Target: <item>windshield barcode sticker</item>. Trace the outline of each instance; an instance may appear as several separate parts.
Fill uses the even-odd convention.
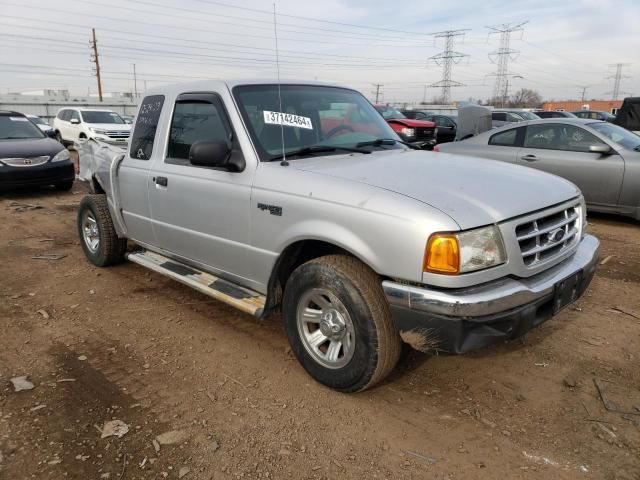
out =
[[[28,122],[28,119],[25,117],[9,117],[11,121],[20,122]]]
[[[286,126],[308,129],[313,129],[312,123],[310,118],[286,113],[267,111],[263,111],[265,124],[281,125]]]

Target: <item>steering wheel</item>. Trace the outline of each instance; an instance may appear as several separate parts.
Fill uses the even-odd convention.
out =
[[[353,133],[355,132],[353,128],[352,127],[348,125],[342,124],[332,129],[328,132],[326,133],[325,138],[330,138],[334,136],[340,132],[344,132],[341,134],[349,133]]]

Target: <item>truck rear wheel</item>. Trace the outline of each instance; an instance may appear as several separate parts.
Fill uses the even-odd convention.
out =
[[[127,246],[127,240],[117,237],[107,203],[106,195],[102,194],[85,196],[80,203],[77,216],[77,224],[80,241],[84,252],[89,261],[95,265],[101,267],[116,264],[123,261]]]
[[[287,335],[293,352],[307,372],[317,381],[331,388],[345,392],[361,391],[374,385],[386,377],[396,365],[401,351],[401,341],[391,319],[389,307],[382,290],[378,276],[372,270],[355,258],[344,255],[331,255],[312,260],[298,267],[287,281],[283,301],[283,311]]]

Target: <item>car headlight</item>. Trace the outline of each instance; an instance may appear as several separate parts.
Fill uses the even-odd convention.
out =
[[[414,137],[416,132],[415,133],[415,129],[413,128],[403,127],[400,132],[405,136],[408,137]]]
[[[107,131],[103,129],[93,128],[94,127],[89,127],[89,130],[94,133],[100,135],[106,135],[107,133]]]
[[[471,272],[503,264],[506,260],[505,248],[500,231],[495,225],[459,233],[438,233],[431,235],[427,243],[424,259],[423,270],[427,272],[443,274],[455,274]]]
[[[65,148],[55,155],[51,160],[51,162],[57,162],[61,161],[68,160],[70,159],[70,155],[68,150]]]

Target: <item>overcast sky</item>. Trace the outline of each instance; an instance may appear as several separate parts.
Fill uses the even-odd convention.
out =
[[[482,0],[459,0],[452,2],[357,0],[280,0],[276,2],[281,73],[282,78],[313,79],[338,82],[357,88],[371,98],[374,83],[383,84],[381,101],[394,102],[429,100],[441,91],[427,86],[442,79],[442,68],[428,59],[442,51],[444,43],[430,34],[446,30],[469,29],[455,41],[455,50],[468,55],[453,67],[452,79],[466,85],[452,89],[453,99],[486,98],[492,95],[496,65],[490,62],[490,53],[499,48],[500,36],[487,28],[502,24],[527,22],[521,32],[512,33],[510,47],[517,51],[509,65],[511,91],[524,87],[537,89],[545,99],[579,98],[585,86],[587,98],[610,98],[613,85],[611,64],[625,62],[621,91],[640,95],[640,0]],[[2,93],[48,88],[66,88],[79,95],[98,90],[90,61],[90,28],[96,28],[103,78],[103,89],[107,92],[133,91],[133,63],[136,67],[139,91],[147,86],[206,78],[249,77],[276,78],[272,1],[248,0],[23,0],[0,0],[0,89]]]

